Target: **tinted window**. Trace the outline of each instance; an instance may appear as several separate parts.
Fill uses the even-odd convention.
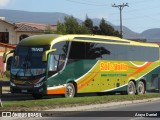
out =
[[[130,58],[130,60],[134,61],[138,60],[143,61],[155,61],[159,59],[159,48],[153,47],[145,47],[141,46],[143,47],[135,46],[131,46],[129,50],[128,51],[128,58]]]
[[[106,49],[103,45],[102,47],[99,43],[86,43],[86,59],[103,59],[103,55],[104,56],[110,55],[110,51],[108,49],[107,51],[107,47]]]
[[[67,56],[67,54],[69,43],[68,41],[66,41],[57,43],[55,45],[54,44],[52,48],[57,50],[56,51],[55,53],[54,51],[54,54]]]
[[[85,42],[72,42],[70,52],[69,58],[72,59],[94,59],[111,60],[118,60],[135,61],[155,61],[159,59],[159,49],[154,47],[136,46],[123,45],[109,44],[93,43],[89,42],[83,43]]]
[[[70,50],[70,53],[69,58],[72,59],[101,59],[102,57],[103,56],[107,54],[110,54],[110,51],[109,51],[105,48],[102,46],[101,46],[97,43],[92,43],[76,42],[72,42]]]
[[[159,49],[154,47],[137,46],[120,45],[108,44],[98,44],[102,47],[103,47],[109,51],[110,51],[110,54],[103,55],[102,58],[102,59],[107,60],[120,60],[137,61],[155,61],[159,59],[158,57],[159,55]]]
[[[83,42],[72,42],[70,50],[69,58],[72,59],[85,59],[85,43]]]
[[[102,48],[103,48],[108,51],[109,54],[103,54],[102,57],[103,60],[127,60],[128,59],[127,52],[128,46],[123,45],[119,45],[107,44],[99,44],[98,46]]]

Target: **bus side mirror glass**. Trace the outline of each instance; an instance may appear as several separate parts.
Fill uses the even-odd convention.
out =
[[[13,56],[12,56],[8,58],[6,64],[6,70],[9,71],[10,71],[11,67],[11,63],[13,58]]]
[[[48,55],[49,53],[54,52],[57,50],[55,49],[50,49],[52,50],[48,50],[43,53],[42,57],[42,61],[45,62],[47,61]]]

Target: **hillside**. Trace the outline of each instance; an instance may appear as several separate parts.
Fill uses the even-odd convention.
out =
[[[64,16],[68,16],[67,14],[55,12],[54,13],[40,12],[31,12],[23,11],[13,10],[9,10],[1,9],[0,12],[0,16],[5,17],[7,21],[14,23],[19,22],[31,22],[35,23],[50,24],[57,24],[57,21],[63,22],[64,18]]]
[[[156,28],[152,29],[149,29],[141,33],[141,35],[147,38],[149,40],[147,41],[154,42],[160,42],[160,28]]]

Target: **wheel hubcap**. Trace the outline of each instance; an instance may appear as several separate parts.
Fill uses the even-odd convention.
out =
[[[72,97],[73,96],[73,92],[74,92],[72,87],[70,86],[68,86],[66,92],[67,92],[67,96]]]
[[[132,94],[133,94],[133,86],[131,84],[129,87],[129,93]]]
[[[134,94],[135,93],[134,89],[135,91],[134,86],[133,84],[129,84],[128,86],[128,90],[129,94]]]
[[[144,88],[142,84],[140,84],[138,88],[139,93],[143,93],[144,92]]]

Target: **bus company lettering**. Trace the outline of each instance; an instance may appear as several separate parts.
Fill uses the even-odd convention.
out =
[[[103,71],[127,71],[128,69],[128,65],[124,63],[114,63],[106,62],[108,63],[101,62],[100,65],[100,70]]]
[[[43,48],[31,48],[33,52],[43,52]]]

